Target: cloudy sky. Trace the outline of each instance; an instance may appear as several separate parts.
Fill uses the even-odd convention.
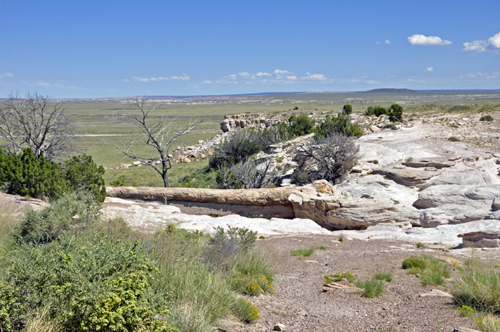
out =
[[[316,0],[300,1],[286,0],[156,1],[68,0],[34,1],[17,0],[3,2],[0,24],[0,98],[12,93],[36,92],[53,97],[92,97],[154,95],[184,95],[306,91],[358,91],[384,87],[420,89],[500,89],[500,1],[484,0],[421,1],[363,0],[346,1]]]

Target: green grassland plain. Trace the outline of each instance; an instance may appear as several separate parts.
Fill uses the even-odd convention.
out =
[[[150,101],[156,105],[162,104],[161,108],[150,114],[153,121],[165,120],[173,122],[182,127],[195,118],[203,121],[193,133],[181,137],[172,147],[194,145],[200,140],[209,140],[219,132],[220,124],[225,115],[247,113],[280,113],[297,107],[301,110],[319,110],[329,112],[340,112],[344,104],[351,103],[355,113],[362,113],[370,106],[379,106],[388,107],[395,102],[403,105],[406,113],[423,113],[427,111],[439,110],[443,111],[456,105],[468,105],[472,108],[487,104],[500,108],[500,91],[415,91],[403,90],[380,90],[363,92],[331,93],[271,94],[258,95],[187,97],[151,97]],[[131,159],[125,157],[115,146],[128,147],[132,141],[137,139],[140,133],[139,129],[124,120],[123,113],[139,114],[138,109],[132,104],[133,98],[109,98],[105,99],[68,99],[64,101],[68,107],[66,113],[72,120],[76,128],[77,136],[76,145],[81,151],[93,156],[95,161],[107,168],[112,168],[124,163],[132,163]],[[162,179],[149,167],[135,167],[121,170],[107,169],[105,179],[108,183],[124,175],[126,185],[151,186],[162,186]],[[207,165],[207,160],[185,164],[173,164],[169,173],[171,185],[176,186],[179,178],[195,170]],[[144,145],[137,144],[134,151],[143,157],[155,157],[155,150]]]

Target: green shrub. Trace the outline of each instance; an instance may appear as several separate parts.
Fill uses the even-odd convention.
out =
[[[361,293],[363,297],[364,296],[369,298],[373,298],[378,297],[382,295],[386,292],[386,286],[383,281],[375,279],[371,279],[373,280],[359,281],[358,280],[357,287],[358,287],[363,289]]]
[[[274,289],[270,282],[264,275],[260,275],[244,276],[240,273],[236,271],[233,275],[229,282],[232,289],[237,292],[247,295],[252,296],[258,296],[263,293],[274,294]]]
[[[318,246],[316,247],[306,248],[294,250],[291,252],[292,256],[297,256],[310,257],[315,251],[316,250],[325,250],[328,248],[324,246]]]
[[[330,137],[334,133],[340,133],[346,136],[354,136],[360,138],[363,134],[363,132],[359,125],[351,123],[351,120],[349,116],[341,114],[338,114],[337,117],[332,117],[328,115],[325,120],[318,125],[315,129],[315,136],[319,138],[323,138]]]
[[[251,302],[247,301],[244,299],[239,299],[236,303],[233,309],[234,313],[243,321],[250,324],[256,322],[260,317],[260,311],[257,306],[253,305]]]
[[[290,116],[288,123],[287,130],[291,137],[297,137],[306,135],[312,132],[315,125],[315,119],[310,118],[307,114],[303,113],[297,116]]]
[[[364,113],[364,115],[369,116],[376,114],[374,112],[374,107],[371,106],[370,105]]]
[[[417,268],[422,270],[426,268],[426,262],[423,258],[415,256],[413,256],[402,261],[402,268],[405,269]]]
[[[393,277],[391,273],[387,272],[378,272],[374,274],[374,279],[381,280],[385,281],[390,282],[393,280]]]
[[[448,138],[449,141],[454,142],[460,141],[457,137],[453,136],[452,136]]]
[[[99,166],[93,161],[91,156],[85,154],[80,156],[75,156],[63,163],[62,170],[63,177],[67,180],[74,191],[79,193],[90,194],[98,201],[103,202],[106,197],[106,192],[105,183],[103,177],[105,171],[102,165]]]
[[[385,108],[378,106],[376,106],[373,110],[373,114],[377,116],[378,117],[382,115],[384,115],[388,114],[387,108],[386,110]]]
[[[9,155],[5,155],[2,151],[0,154],[0,168],[3,169],[2,174],[3,180],[9,184],[9,192],[30,197],[48,197],[52,199],[56,199],[64,193],[69,191],[70,187],[67,181],[65,181],[56,163],[48,161],[43,157],[43,152],[37,160],[31,148],[25,148],[21,154],[15,156]]]
[[[500,314],[500,272],[493,266],[488,264],[484,265],[478,260],[468,260],[464,265],[461,278],[452,284],[451,293],[453,295],[458,306],[467,306],[472,308],[477,311],[495,314]]]
[[[403,120],[403,107],[398,104],[392,104],[389,109],[389,113],[388,111],[389,116],[389,120],[392,122],[402,122]]]
[[[428,270],[430,271],[424,271],[420,277],[421,281],[424,286],[429,285],[435,285],[433,286],[442,285],[444,282],[444,278],[440,271],[432,270]]]
[[[353,111],[352,106],[353,105],[347,104],[343,106],[342,114],[345,115],[349,116],[352,112]]]
[[[165,294],[153,294],[149,281],[154,270],[154,262],[148,259],[137,243],[133,244],[97,240],[94,244],[85,239],[68,238],[62,241],[38,246],[22,245],[13,254],[13,262],[5,280],[16,292],[16,298],[7,310],[9,324],[16,330],[25,325],[31,313],[44,308],[48,309],[48,318],[58,322],[67,331],[101,330],[106,331],[176,331],[164,320],[169,316],[168,303],[162,300]],[[0,290],[0,299],[8,297],[10,289],[3,286]]]
[[[451,113],[454,112],[462,112],[471,110],[471,106],[467,105],[457,105],[452,107],[447,111]]]
[[[450,277],[449,268],[447,264],[440,261],[434,257],[430,255],[422,255],[422,257],[413,256],[409,258],[404,260],[402,264],[403,269],[407,269],[407,274],[416,274],[420,275],[420,278],[423,285],[441,285],[444,283],[444,279]]]
[[[126,179],[124,175],[119,176],[116,180],[115,180],[111,182],[110,183],[111,186],[123,186],[125,185],[125,181]]]
[[[485,121],[490,122],[494,120],[494,118],[490,115],[483,115],[482,117],[481,115],[480,121]]]
[[[265,293],[274,293],[274,289],[272,285],[276,273],[275,268],[271,263],[267,255],[258,250],[251,250],[253,251],[244,252],[234,256],[230,263],[229,269],[227,273],[227,278],[230,282],[235,279],[244,279],[251,282],[253,279]],[[235,291],[241,290],[241,287],[236,287]],[[239,285],[239,281],[235,283]]]
[[[79,199],[75,194],[66,194],[49,206],[39,211],[33,210],[28,210],[25,214],[18,226],[14,235],[18,242],[36,244],[47,243],[57,239],[66,234],[74,235],[81,231],[92,223],[96,221],[101,206],[90,195],[84,196]]]
[[[21,154],[14,156],[5,154],[0,149],[0,183],[7,183],[9,192],[30,197],[47,197],[51,199],[56,199],[65,193],[74,191],[85,194],[91,194],[99,201],[104,201],[106,195],[105,184],[103,179],[104,169],[102,166],[97,166],[93,161],[91,156],[84,155],[74,157],[60,164],[46,160],[42,153],[38,159],[30,148],[25,148]]]

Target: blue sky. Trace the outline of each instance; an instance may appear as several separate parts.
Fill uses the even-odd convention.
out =
[[[384,87],[422,89],[500,89],[500,1],[438,1],[383,0],[351,1],[238,0],[184,1],[78,1],[17,1],[3,1],[0,26],[0,98],[12,93],[36,92],[56,98],[152,95],[184,95],[306,91],[358,91]]]

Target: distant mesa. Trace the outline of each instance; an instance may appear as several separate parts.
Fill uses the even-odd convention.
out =
[[[374,89],[366,91],[366,93],[417,93],[418,91],[413,90],[409,89],[405,89],[387,88],[382,88],[378,89]]]

